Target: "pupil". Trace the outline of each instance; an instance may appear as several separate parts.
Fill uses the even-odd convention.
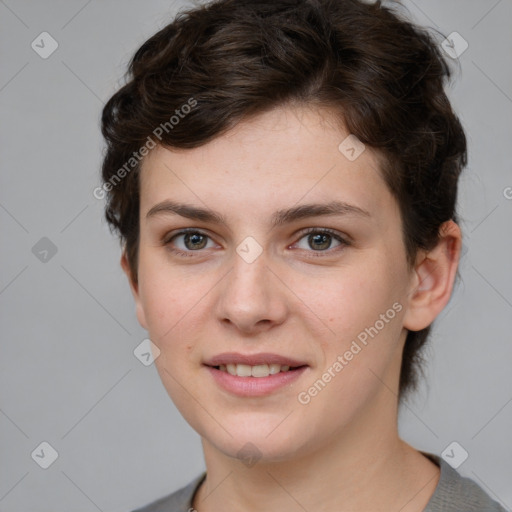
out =
[[[189,234],[185,235],[185,244],[188,248],[195,249],[200,249],[204,247],[205,243],[205,237],[202,235],[195,233],[191,234]],[[192,247],[188,247],[188,242],[191,242]],[[202,244],[200,243],[203,242]]]
[[[312,243],[317,245],[317,248],[323,249],[327,249],[329,247],[330,243],[330,235],[328,234],[316,234],[314,235],[310,235],[309,240],[310,244]],[[318,246],[321,245],[321,247]]]

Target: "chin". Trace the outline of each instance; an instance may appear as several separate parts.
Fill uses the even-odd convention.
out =
[[[274,416],[265,419],[253,417],[253,421],[227,422],[223,425],[230,434],[221,429],[212,429],[211,423],[200,426],[192,425],[195,430],[213,447],[227,456],[238,459],[249,467],[252,461],[258,460],[260,462],[275,463],[290,460],[309,451],[318,436],[311,438],[312,432],[309,428],[305,428],[304,422],[295,422],[290,418],[282,421],[285,416],[281,416],[278,422]]]
[[[267,439],[251,439],[245,435],[245,437],[233,438],[228,441],[222,440],[217,445],[214,440],[209,440],[210,444],[227,456],[238,460],[249,467],[257,462],[270,464],[292,460],[297,454],[297,444],[289,441],[284,445],[279,439],[271,441]]]

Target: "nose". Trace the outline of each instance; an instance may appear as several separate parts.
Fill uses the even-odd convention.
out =
[[[222,281],[222,285],[218,290],[218,297],[216,307],[216,314],[220,321],[227,325],[232,326],[247,334],[263,332],[284,322],[288,312],[286,289],[270,267],[264,251],[255,261],[249,263],[235,253],[233,257],[233,268]]]

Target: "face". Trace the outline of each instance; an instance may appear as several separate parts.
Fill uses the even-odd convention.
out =
[[[354,160],[350,149],[344,153],[337,147],[348,135],[323,111],[300,108],[280,108],[242,123],[228,133],[199,148],[184,150],[156,149],[145,159],[141,173],[140,240],[138,286],[134,288],[138,319],[160,351],[155,363],[165,388],[185,419],[209,444],[234,458],[248,441],[256,446],[261,456],[270,460],[285,460],[324,446],[362,419],[376,417],[383,393],[390,394],[381,381],[397,383],[405,332],[403,321],[410,284],[398,206],[380,175],[378,157],[368,147]]]

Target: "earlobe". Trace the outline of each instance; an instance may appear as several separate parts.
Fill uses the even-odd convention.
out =
[[[120,261],[121,266],[128,279],[131,291],[135,301],[136,311],[136,315],[140,325],[147,330],[147,326],[146,322],[144,309],[139,292],[139,287],[137,282],[133,278],[133,277],[126,253],[123,249]]]
[[[422,251],[418,256],[412,279],[407,311],[404,317],[404,327],[409,330],[416,331],[423,329],[431,324],[447,304],[452,292],[459,260],[461,245],[461,234],[459,226],[454,221],[447,221],[441,226],[438,244],[428,252]]]

